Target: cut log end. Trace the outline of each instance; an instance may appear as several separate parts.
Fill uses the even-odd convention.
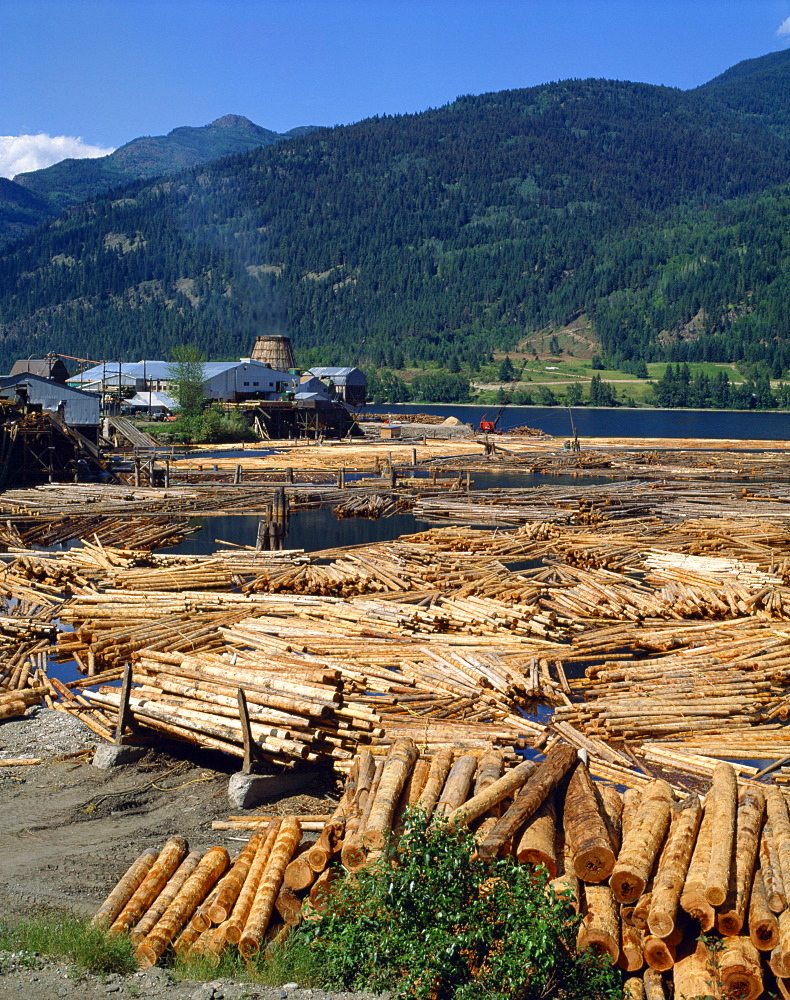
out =
[[[641,896],[644,891],[646,882],[633,872],[623,871],[617,871],[612,876],[610,883],[611,887],[616,899],[622,903],[633,903]]]

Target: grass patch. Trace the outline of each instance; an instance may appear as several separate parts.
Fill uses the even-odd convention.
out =
[[[204,956],[182,957],[169,952],[172,963],[170,970],[176,980],[206,981],[225,978],[267,986],[280,986],[283,982],[296,981],[303,988],[319,988],[326,984],[326,972],[321,956],[300,937],[295,935],[268,955],[264,948],[256,958],[248,962],[243,960],[235,947],[228,946],[222,954],[219,965],[212,965]]]
[[[32,916],[13,921],[5,920],[0,921],[0,950],[33,952],[52,957],[66,960],[91,973],[108,973],[129,974],[138,968],[132,945],[125,936],[110,937],[102,931],[90,925],[90,920],[66,912],[52,911],[42,911]]]

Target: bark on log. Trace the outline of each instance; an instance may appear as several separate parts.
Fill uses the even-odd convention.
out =
[[[768,905],[775,914],[781,913],[787,906],[786,894],[771,825],[770,820],[766,819],[763,828],[760,844],[760,862]]]
[[[702,808],[698,796],[694,793],[674,813],[666,843],[662,852],[652,889],[651,904],[647,920],[650,933],[659,937],[667,937],[674,929],[678,908],[702,815]]]
[[[779,938],[777,947],[772,953],[771,962],[771,966],[777,975],[784,977],[790,976],[790,909],[787,909],[778,916]],[[778,968],[773,968],[775,962]]]
[[[455,760],[451,768],[441,794],[433,812],[433,823],[436,823],[454,812],[467,798],[478,764],[478,760],[475,754],[464,754]]]
[[[265,842],[267,835],[265,831],[259,831],[253,834],[234,862],[230,870],[218,884],[215,897],[208,911],[208,915],[212,923],[220,924],[228,919],[241,891],[256,855]]]
[[[550,879],[556,878],[558,868],[556,846],[556,811],[553,794],[551,792],[532,817],[521,836],[516,849],[516,856],[519,862],[533,866],[544,865]]]
[[[761,951],[772,951],[779,942],[779,925],[776,917],[769,907],[766,896],[762,872],[758,869],[754,877],[749,908],[748,922],[750,939],[757,949]]]
[[[631,976],[623,983],[623,996],[624,1000],[646,1000],[646,993],[643,979],[638,976]]]
[[[727,898],[717,913],[716,926],[720,933],[726,936],[738,936],[745,923],[759,846],[766,799],[761,788],[755,786],[745,788],[740,794],[738,801],[735,855],[731,873]]]
[[[610,885],[618,901],[627,903],[636,900],[643,892],[656,860],[669,824],[673,789],[664,781],[659,779],[651,782],[644,788],[637,815],[624,841],[619,855],[611,873]]]
[[[643,981],[645,988],[645,1000],[666,1000],[666,995],[662,974],[656,970],[649,968],[644,972]]]
[[[631,913],[631,923],[645,934],[649,933],[648,918],[652,901],[652,883],[646,892],[636,901]]]
[[[137,946],[153,928],[161,916],[175,897],[188,877],[192,874],[203,856],[202,852],[196,851],[190,853],[184,860],[138,923],[132,930],[130,934],[131,943]]]
[[[627,788],[623,794],[623,806],[621,818],[621,842],[625,839],[635,820],[638,813],[639,803],[641,799],[641,790],[634,788]]]
[[[621,849],[622,829],[623,797],[613,785],[597,783],[595,787],[599,795],[603,807],[602,812],[606,825],[613,852],[617,855]]]
[[[405,738],[395,741],[385,761],[378,789],[362,837],[363,846],[369,850],[383,850],[392,832],[392,823],[397,805],[408,776],[418,757],[418,750],[412,739]]]
[[[620,953],[617,964],[626,972],[636,972],[642,969],[644,965],[643,946],[643,934],[639,929],[624,923],[621,916],[620,924],[621,928],[621,940]]]
[[[157,860],[159,852],[154,849],[149,849],[142,854],[130,867],[118,882],[92,919],[91,925],[103,929],[109,928],[133,894],[143,881],[150,869]]]
[[[766,801],[768,816],[771,826],[771,834],[780,874],[786,897],[790,883],[790,820],[784,796],[777,786],[773,785],[766,789]]]
[[[429,821],[431,817],[445,783],[454,759],[454,753],[451,748],[443,747],[432,757],[429,773],[424,787],[418,800],[417,804],[424,812]]]
[[[358,810],[346,825],[346,830],[341,849],[341,862],[348,871],[355,871],[363,867],[366,861],[366,854],[362,845],[362,839],[369,815],[376,797],[385,761],[377,761],[371,787],[359,797],[357,804]]]
[[[710,963],[710,957],[704,944],[699,942],[693,951],[679,959],[675,964],[673,970],[674,994],[676,1000],[694,1000],[694,998],[717,995],[716,971]]]
[[[525,761],[507,772],[499,779],[479,794],[475,795],[447,816],[448,826],[452,827],[470,824],[502,801],[513,792],[521,788],[528,779],[537,769],[537,765],[531,761]]]
[[[178,894],[152,930],[136,949],[136,956],[142,968],[154,965],[218,880],[228,866],[230,861],[228,853],[224,847],[212,847],[205,855],[193,873],[185,882]]]
[[[584,915],[577,937],[577,946],[583,950],[589,950],[600,957],[606,957],[611,964],[617,963],[620,953],[619,919],[616,904],[612,893],[607,885],[584,885]]]
[[[314,884],[310,889],[309,898],[313,908],[319,914],[325,912],[336,890],[333,887],[333,883],[337,882],[340,877],[339,873],[334,867],[327,869],[321,873]]]
[[[353,812],[355,799],[362,780],[367,788],[375,772],[375,764],[372,754],[368,748],[364,748],[355,759],[347,779],[342,797],[336,809],[326,823],[317,841],[308,847],[305,856],[307,862],[316,875],[325,870],[333,854],[339,849],[344,834],[347,819]]]
[[[156,861],[152,866],[121,912],[111,926],[108,933],[113,934],[125,933],[137,924],[162,891],[170,878],[188,854],[188,843],[182,836],[175,836],[165,844]]]
[[[575,763],[578,758],[574,749],[562,743],[551,750],[542,763],[521,788],[514,801],[485,840],[479,846],[480,857],[489,859],[497,856],[505,842],[513,837],[517,830],[529,819]],[[582,777],[577,808],[582,808],[584,796],[592,794],[592,784],[586,769],[580,765],[575,770],[571,785],[578,771],[584,770],[586,781]],[[605,825],[597,807],[597,800],[593,799],[595,815],[599,824],[595,831],[601,838],[601,846],[605,848],[609,844]],[[596,847],[591,841],[585,849],[585,865],[589,862],[597,863],[594,858]],[[565,812],[567,818],[569,810],[569,795],[566,795]],[[607,876],[608,872],[597,879],[589,881],[603,881]],[[486,790],[490,792],[500,783],[496,782]],[[598,860],[606,860],[603,855]],[[581,876],[577,867],[577,874]]]
[[[712,929],[715,919],[715,910],[707,900],[704,893],[709,865],[713,833],[713,812],[707,808],[707,799],[705,809],[680,899],[681,908],[700,924],[702,931],[706,932]]]
[[[301,826],[297,818],[287,817],[282,822],[278,836],[261,879],[241,937],[238,943],[239,951],[245,959],[249,959],[259,951],[263,938],[274,908],[274,904],[281,886],[285,870],[301,838]]]
[[[599,800],[592,783],[586,764],[580,761],[575,768],[568,784],[565,798],[564,821],[565,839],[573,857],[574,872],[585,883],[601,883],[611,876],[615,860],[606,825],[600,810]]]
[[[737,801],[737,778],[733,766],[727,762],[720,762],[714,769],[711,787],[707,801],[712,813],[714,835],[712,839],[709,866],[705,886],[705,898],[715,908],[725,902],[729,886],[729,876],[731,868],[735,843],[735,832]]]
[[[503,754],[500,749],[493,748],[480,756],[475,774],[473,794],[475,795],[485,790],[501,777],[504,764]]]
[[[302,899],[289,887],[283,883],[275,900],[275,908],[284,922],[292,926],[298,926],[301,920]]]
[[[282,819],[272,820],[266,832],[266,837],[262,845],[258,848],[233,909],[232,913],[226,922],[226,937],[229,943],[237,944],[242,934],[263,873],[267,865],[282,824]]]

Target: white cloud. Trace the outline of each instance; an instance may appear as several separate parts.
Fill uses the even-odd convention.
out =
[[[784,20],[777,30],[775,35],[782,37],[786,36],[790,36],[790,16]]]
[[[113,152],[113,148],[103,148],[85,143],[80,137],[60,136],[51,136],[42,133],[16,136],[0,136],[0,177],[12,178],[17,174],[44,168],[67,158],[92,158],[104,156]]]

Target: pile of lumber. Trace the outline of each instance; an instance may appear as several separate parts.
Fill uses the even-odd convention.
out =
[[[790,626],[767,628],[741,622],[742,627],[701,631],[687,637],[690,644],[678,650],[661,651],[639,661],[610,657],[586,667],[584,682],[573,682],[576,687],[583,687],[585,700],[556,708],[556,719],[570,722],[586,733],[626,739],[712,736],[721,739],[726,731],[728,740],[747,737],[747,731],[758,725],[761,739],[780,736],[778,719],[785,719],[790,712],[786,691],[790,682]],[[641,637],[641,646],[662,641],[647,635]],[[679,645],[681,636],[675,633],[666,639]],[[584,641],[579,639],[576,649],[585,649]],[[592,658],[592,650],[587,647],[586,658]],[[612,642],[612,633],[604,638]]]
[[[387,516],[408,508],[408,504],[394,496],[374,493],[364,497],[353,497],[333,507],[333,513],[339,518],[363,517],[373,519]]]
[[[0,543],[11,548],[21,548],[46,547],[84,538],[96,538],[102,545],[112,546],[119,545],[131,548],[151,550],[157,548],[179,544],[188,534],[196,530],[186,518],[139,516],[100,516],[85,514],[76,516],[64,515],[42,519],[22,518],[0,524]]]

